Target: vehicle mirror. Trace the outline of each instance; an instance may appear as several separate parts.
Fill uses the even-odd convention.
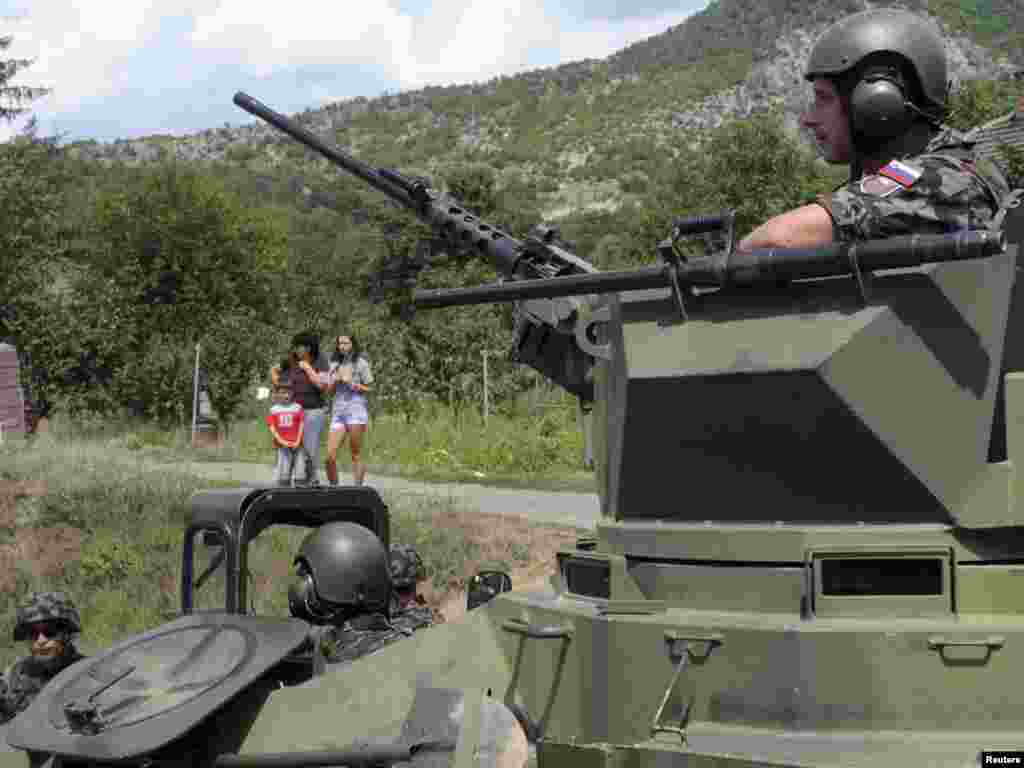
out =
[[[467,590],[467,610],[471,610],[490,601],[500,593],[510,591],[512,587],[512,582],[508,573],[496,570],[479,571],[470,581]]]

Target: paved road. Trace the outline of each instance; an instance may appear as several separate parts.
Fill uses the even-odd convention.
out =
[[[599,516],[599,503],[596,493],[560,492],[498,488],[473,484],[453,483],[423,483],[396,478],[369,474],[366,483],[376,488],[386,497],[389,492],[430,495],[453,499],[469,508],[490,513],[524,516],[537,522],[558,524],[593,529]],[[212,479],[231,479],[243,484],[269,484],[273,473],[271,466],[255,463],[209,462],[191,462],[184,465],[177,463],[172,467]]]

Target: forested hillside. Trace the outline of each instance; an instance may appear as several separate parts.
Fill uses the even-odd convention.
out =
[[[184,416],[194,342],[204,343],[222,414],[283,350],[283,339],[302,329],[358,334],[379,371],[378,404],[410,411],[430,399],[477,402],[482,349],[503,355],[509,344],[509,308],[483,307],[421,314],[411,323],[398,319],[398,299],[374,305],[367,300],[368,275],[382,262],[408,252],[426,231],[404,214],[300,145],[259,122],[214,128],[198,134],[35,149],[28,166],[4,149],[10,168],[46,167],[46,173],[5,179],[6,194],[34,195],[57,236],[34,240],[37,258],[29,268],[25,250],[7,253],[9,273],[21,275],[1,336],[16,336],[46,373],[37,384],[51,400],[98,412],[124,405],[127,390],[138,413],[173,421]],[[439,87],[330,104],[296,116],[306,127],[369,163],[427,176],[495,224],[521,235],[540,220],[555,220],[580,255],[603,269],[648,261],[673,215],[737,208],[741,229],[829,187],[844,171],[820,164],[794,127],[809,92],[801,74],[812,43],[839,16],[865,8],[863,0],[717,0],[685,22],[609,56],[477,83]],[[963,126],[1009,111],[1022,88],[1013,75],[1024,68],[1024,11],[1017,0],[914,0],[900,4],[931,16],[947,35],[957,98],[952,120]],[[486,264],[462,263],[424,275],[423,286],[478,283],[494,278]],[[492,384],[499,402],[529,382],[526,374],[492,356]],[[69,323],[76,328],[74,345],[61,339]]]

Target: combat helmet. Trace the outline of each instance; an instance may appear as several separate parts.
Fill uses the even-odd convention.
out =
[[[397,589],[409,589],[426,578],[425,566],[420,556],[414,547],[407,545],[392,545],[389,555],[392,585]]]
[[[28,629],[30,625],[42,622],[57,622],[63,630],[73,635],[81,632],[81,623],[79,614],[70,598],[63,591],[32,592],[17,609],[13,637],[16,642],[28,639]]]
[[[818,77],[834,78],[843,84],[850,103],[851,123],[856,133],[874,139],[893,138],[905,129],[914,111],[938,120],[945,108],[948,91],[947,60],[944,41],[926,19],[903,10],[884,8],[865,11],[846,17],[827,29],[815,45],[809,58],[804,77],[808,80]],[[901,76],[889,67],[871,67],[871,62],[879,58],[893,60],[894,54],[916,79],[916,84],[901,82]],[[915,86],[920,89],[919,95],[913,92]]]
[[[294,560],[297,580],[289,587],[289,605],[292,615],[316,623],[326,623],[361,612],[388,612],[391,584],[388,553],[379,538],[369,529],[351,522],[336,522],[320,526],[304,539]]]

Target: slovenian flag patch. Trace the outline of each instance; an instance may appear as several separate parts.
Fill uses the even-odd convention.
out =
[[[906,163],[901,162],[897,160],[893,160],[879,170],[878,174],[893,180],[905,188],[909,188],[919,179],[923,172],[922,170]]]

